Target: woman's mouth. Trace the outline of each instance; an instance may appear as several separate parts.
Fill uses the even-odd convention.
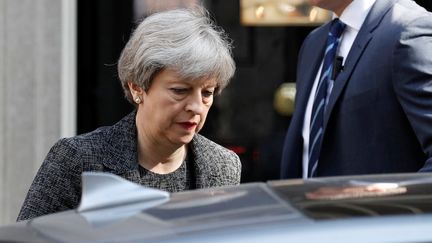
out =
[[[179,124],[185,129],[189,131],[195,130],[195,129],[197,125],[197,123],[193,122],[180,122]]]

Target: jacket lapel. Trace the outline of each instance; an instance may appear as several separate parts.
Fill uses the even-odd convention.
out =
[[[210,169],[212,165],[208,164],[209,159],[207,158],[214,156],[208,153],[206,146],[202,146],[203,140],[199,134],[195,134],[190,144],[189,143],[189,148],[192,153],[192,157],[188,157],[193,161],[193,163],[195,178],[196,188],[204,188],[208,187],[215,186],[212,180],[213,176],[211,174],[212,170]]]
[[[220,155],[220,151],[213,145],[213,142],[204,137],[199,134],[195,134],[192,140],[188,145],[191,152],[192,153],[190,158],[193,166],[195,177],[196,188],[206,188],[211,187],[224,186],[226,181],[222,180],[220,176],[226,176],[219,174],[223,171],[222,164],[217,162],[218,161],[225,158],[226,160],[226,157]]]
[[[354,69],[365,50],[367,46],[373,37],[373,33],[381,21],[387,11],[393,6],[394,2],[393,0],[377,0],[374,5],[370,11],[361,28],[355,40],[347,57],[344,68],[343,72],[340,73],[334,83],[333,89],[329,98],[329,102],[327,106],[327,110],[324,117],[324,130],[325,132],[328,122],[329,118],[337,101],[341,94],[344,88],[349,81]]]
[[[298,92],[296,103],[300,107],[296,107],[296,110],[303,113],[297,115],[303,118],[305,113],[306,107],[312,87],[316,77],[316,75],[321,64],[323,56],[326,43],[328,30],[330,26],[328,22],[323,28],[317,29],[317,33],[313,35],[309,41],[308,46],[312,46],[304,50],[305,51],[304,55],[301,54],[303,60],[306,60],[297,65],[301,65],[297,68],[299,69],[298,74],[299,75],[297,83],[298,87],[297,88]],[[303,124],[303,119],[301,119],[301,123]]]

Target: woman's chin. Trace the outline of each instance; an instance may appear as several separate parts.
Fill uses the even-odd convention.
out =
[[[194,134],[190,134],[182,136],[181,136],[175,139],[176,144],[183,145],[190,143],[192,141]]]

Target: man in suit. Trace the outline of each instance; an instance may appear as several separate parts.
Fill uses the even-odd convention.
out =
[[[322,26],[311,32],[304,42],[299,55],[297,74],[297,89],[295,110],[286,138],[283,150],[281,173],[282,178],[306,178],[320,176],[432,171],[432,14],[410,0],[310,0],[310,4],[332,11],[336,20]],[[317,106],[319,99],[323,99],[322,106]],[[325,91],[319,92],[322,88],[320,82],[325,86]],[[333,30],[337,25],[341,27],[337,32]],[[329,63],[324,63],[326,58],[333,60]]]

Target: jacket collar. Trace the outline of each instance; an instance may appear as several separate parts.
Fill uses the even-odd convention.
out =
[[[138,183],[140,180],[140,176],[138,168],[137,147],[137,131],[135,118],[136,116],[136,110],[135,110],[111,127],[107,129],[104,135],[106,139],[105,154],[105,160],[103,161],[103,165],[111,170],[112,173],[119,175],[127,179]],[[188,145],[191,153],[189,158],[193,164],[195,174],[196,186],[198,188],[207,187],[216,183],[210,178],[216,178],[210,173],[214,170],[209,169],[213,166],[208,164],[209,158],[213,157],[214,150],[211,150],[210,147],[204,146],[206,139],[197,133]]]
[[[108,128],[104,134],[104,138],[106,142],[105,151],[105,158],[106,158],[103,162],[104,166],[110,169],[117,174],[122,174],[131,171],[138,171],[137,147],[137,132],[135,120],[136,114],[136,110],[126,116],[114,125]]]
[[[376,1],[377,0],[356,0],[351,2],[343,12],[339,18],[344,23],[350,28],[353,29],[358,32],[362,26],[364,21],[366,18],[370,10]],[[333,17],[337,17],[335,14]]]

